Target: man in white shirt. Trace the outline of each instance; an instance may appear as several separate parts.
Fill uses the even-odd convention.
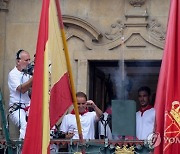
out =
[[[80,119],[82,129],[83,139],[94,139],[95,134],[94,123],[99,120],[99,119],[102,114],[102,112],[96,105],[92,100],[87,100],[87,97],[85,93],[81,92],[77,92],[77,94],[76,94],[78,106]],[[80,139],[79,138],[77,126],[76,120],[75,113],[73,110],[70,114],[65,115],[63,119],[59,130],[66,134],[66,138]],[[87,108],[90,107],[94,109],[94,111],[93,112],[89,112]]]
[[[140,105],[140,109],[136,114],[136,137],[140,140],[146,140],[148,136],[149,135],[154,132],[155,115],[155,109],[150,104],[150,100],[151,92],[150,88],[145,86],[146,87],[141,87],[138,91],[138,97]]]
[[[9,72],[8,79],[8,85],[10,93],[9,108],[10,115],[9,115],[12,121],[15,125],[19,126],[20,130],[20,134],[19,138],[24,140],[26,128],[27,123],[26,118],[26,111],[28,108],[30,104],[30,99],[28,93],[28,91],[32,85],[33,78],[32,76],[25,73],[22,71],[27,67],[30,62],[30,56],[28,52],[24,50],[19,50],[16,55],[16,66]]]

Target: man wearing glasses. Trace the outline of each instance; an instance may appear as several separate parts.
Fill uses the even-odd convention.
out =
[[[27,121],[27,116],[26,112],[28,109],[30,104],[30,98],[28,94],[28,92],[32,85],[33,79],[34,78],[30,75],[26,73],[24,73],[24,71],[30,63],[30,56],[28,52],[22,49],[16,53],[16,66],[9,72],[8,79],[8,85],[10,93],[9,108],[9,116],[14,124],[18,126],[19,128],[20,134],[19,139],[24,139],[26,130]]]

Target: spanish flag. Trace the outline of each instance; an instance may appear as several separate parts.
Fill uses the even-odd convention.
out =
[[[166,41],[164,51],[160,72],[157,89],[155,105],[156,113],[156,133],[160,135],[161,141],[160,145],[155,146],[154,154],[180,154],[180,0],[171,0],[169,15],[168,25],[166,37]]]
[[[47,154],[49,151],[50,133],[50,129],[55,125],[58,120],[72,104],[72,96],[70,87],[69,74],[67,70],[67,55],[65,56],[64,50],[67,46],[64,46],[65,38],[62,38],[64,33],[61,14],[60,15],[60,10],[57,9],[57,0],[43,0],[41,15],[39,30],[36,52],[35,61],[35,66],[33,78],[33,82],[31,103],[30,110],[26,132],[25,138],[22,151],[23,154]],[[61,22],[58,21],[61,20]]]

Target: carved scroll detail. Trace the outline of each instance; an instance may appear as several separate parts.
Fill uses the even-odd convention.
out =
[[[166,34],[160,23],[155,19],[150,19],[148,23],[148,29],[152,35],[153,35],[161,41],[165,40],[165,36]]]
[[[118,37],[123,37],[123,32],[125,28],[124,22],[123,24],[119,19],[116,23],[111,25],[111,29],[110,32],[106,32],[105,35],[106,38],[110,40],[113,40],[117,38]]]

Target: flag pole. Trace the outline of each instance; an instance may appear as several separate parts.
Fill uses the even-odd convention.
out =
[[[79,136],[80,142],[83,143],[83,138],[81,126],[79,115],[77,101],[74,83],[73,78],[72,71],[69,58],[68,50],[66,40],[64,29],[62,18],[59,2],[60,1],[56,0],[56,4],[58,15],[59,22],[62,36],[62,39],[64,47],[65,56],[67,64],[67,69],[69,74],[71,89],[72,94],[75,113],[77,124]]]

